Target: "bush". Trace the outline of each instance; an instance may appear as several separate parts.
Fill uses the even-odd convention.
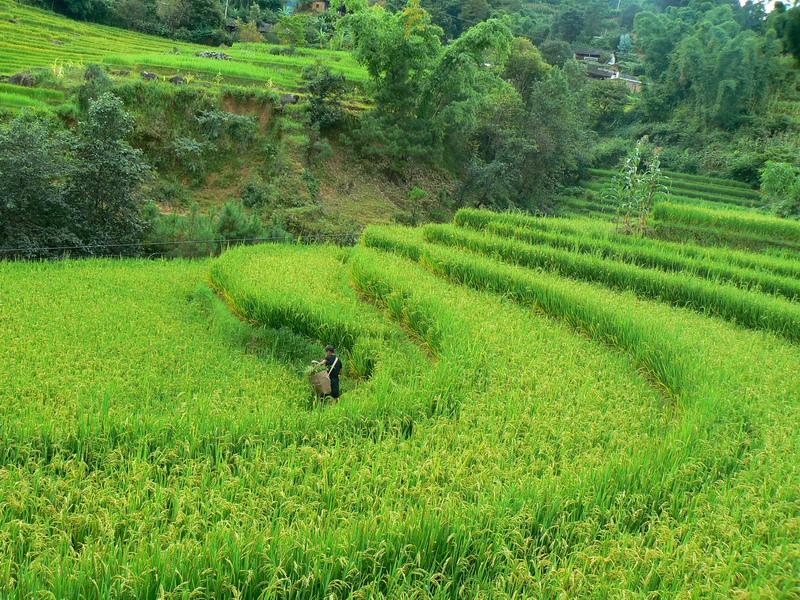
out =
[[[91,64],[87,66],[84,75],[84,81],[78,90],[78,103],[81,109],[88,110],[90,102],[109,90],[113,83],[111,79],[106,72],[103,66],[95,64]]]
[[[257,131],[257,124],[254,117],[234,114],[216,109],[202,111],[196,118],[207,138],[225,147],[247,147],[254,141]]]
[[[198,205],[194,202],[188,215],[162,215],[155,211],[152,215],[145,248],[148,253],[160,255],[171,258],[190,258],[210,256],[216,253],[216,235],[211,218],[200,213]]]
[[[226,202],[214,219],[214,230],[218,239],[227,245],[251,242],[258,238],[264,238],[263,226],[257,216],[246,214],[241,204],[232,202]]]
[[[631,141],[623,138],[614,137],[605,139],[595,145],[592,151],[591,164],[596,167],[609,167],[607,168],[617,167],[630,150],[632,145]]]
[[[304,69],[302,76],[309,93],[309,117],[312,125],[318,126],[322,130],[338,126],[344,118],[345,113],[342,107],[342,102],[347,90],[346,78],[342,75],[333,73],[330,68],[321,64],[317,64]]]
[[[250,178],[245,184],[241,194],[241,200],[243,205],[248,208],[259,208],[271,206],[274,199],[275,191],[273,187],[267,184],[259,177],[255,176]]]
[[[800,169],[790,164],[768,161],[761,172],[761,188],[774,211],[783,216],[800,216]]]
[[[247,23],[239,23],[238,34],[240,42],[253,43],[261,43],[264,41],[263,37],[259,31],[256,23],[252,21]]]
[[[77,209],[79,217],[77,231],[84,241],[93,245],[102,244],[111,245],[97,253],[136,255],[137,249],[131,245],[141,240],[144,226],[141,215],[144,204],[142,186],[152,173],[140,150],[132,148],[126,140],[133,130],[134,124],[133,118],[125,112],[122,101],[108,92],[91,102],[88,117],[81,125],[75,148],[75,166],[65,191],[67,202]]]
[[[205,153],[209,145],[190,137],[177,137],[171,144],[176,164],[187,172],[200,179],[206,173],[206,166]]]

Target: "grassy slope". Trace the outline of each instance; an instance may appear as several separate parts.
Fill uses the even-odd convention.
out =
[[[34,68],[48,69],[45,87],[23,87],[0,82],[0,107],[15,111],[22,108],[43,109],[68,102],[72,90],[81,83],[84,66],[95,61],[109,66],[117,86],[132,88],[125,100],[137,119],[137,144],[148,149],[150,160],[158,165],[163,185],[173,186],[176,181],[183,189],[176,202],[162,205],[164,212],[186,214],[191,202],[197,202],[203,212],[213,212],[222,202],[239,199],[248,181],[270,170],[270,161],[261,150],[264,144],[278,145],[285,161],[277,171],[286,175],[277,185],[277,197],[288,206],[303,204],[308,211],[296,217],[304,229],[355,231],[370,223],[388,223],[410,210],[407,200],[410,189],[416,185],[434,193],[454,187],[452,175],[422,167],[405,181],[392,180],[345,148],[335,144],[335,154],[327,160],[306,159],[307,132],[302,124],[302,113],[293,110],[283,115],[262,101],[243,98],[248,93],[301,89],[301,69],[319,59],[360,87],[368,76],[349,53],[315,49],[300,49],[296,55],[288,56],[271,53],[284,48],[261,44],[238,44],[224,51],[234,57],[227,62],[194,57],[195,53],[207,48],[103,26],[72,21],[61,16],[5,0],[0,0],[0,74],[10,75]],[[256,117],[259,126],[258,141],[251,147],[212,153],[206,160],[208,169],[200,176],[174,166],[173,137],[198,137],[188,126],[193,119],[192,103],[204,109],[203,94],[225,111]],[[165,78],[179,73],[190,80],[189,91],[178,98],[179,88],[164,83],[142,82],[139,73],[146,69]],[[310,199],[302,176],[307,169],[320,183],[319,198]],[[152,195],[159,197],[158,185]]]
[[[212,82],[216,81],[280,89],[299,89],[301,70],[319,59],[336,71],[343,74],[351,81],[361,83],[366,82],[366,73],[348,53],[314,49],[303,49],[293,56],[274,55],[270,51],[278,47],[262,44],[238,44],[224,52],[234,57],[229,62],[196,57],[196,53],[209,48],[105,26],[78,22],[52,13],[18,4],[10,0],[0,0],[0,74],[9,75],[34,68],[51,68],[55,70],[73,66],[81,67],[91,63],[106,64],[118,69],[139,71],[148,70],[167,76],[178,74]]]

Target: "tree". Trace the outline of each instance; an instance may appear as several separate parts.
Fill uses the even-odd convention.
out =
[[[784,51],[794,56],[798,60],[800,60],[800,6],[796,6],[785,13],[783,20],[783,28],[781,36]]]
[[[490,7],[487,0],[466,0],[460,13],[460,18],[468,25],[473,25],[485,20],[488,19],[490,12]]]
[[[561,40],[547,40],[541,44],[539,48],[544,59],[551,65],[563,67],[566,62],[575,56],[569,43]]]
[[[376,109],[361,119],[361,126],[354,133],[364,152],[387,158],[395,170],[412,158],[428,155],[433,144],[431,129],[419,110],[419,104],[430,75],[442,52],[441,38],[442,30],[431,22],[430,15],[419,6],[418,0],[411,0],[403,11],[391,14],[378,5],[347,16],[347,26],[354,40],[354,52],[357,59],[365,66],[373,84]]]
[[[624,83],[618,80],[596,80],[588,83],[586,89],[586,97],[592,129],[596,131],[607,131],[613,129],[620,124],[625,114],[625,108],[628,102],[628,92]]]
[[[553,25],[553,33],[556,37],[571,43],[576,41],[579,37],[585,26],[585,12],[572,8],[558,14]]]
[[[504,78],[515,86],[523,98],[527,99],[534,83],[544,78],[550,67],[545,61],[540,51],[526,38],[514,38],[510,54],[505,67]]]
[[[124,245],[140,242],[144,228],[142,213],[145,202],[140,189],[150,173],[141,151],[133,149],[126,141],[133,129],[133,118],[124,111],[122,101],[107,92],[90,103],[87,120],[81,124],[79,137],[74,145],[75,166],[65,191],[65,199],[75,209],[78,222],[77,234],[88,245],[110,245],[98,251],[90,250],[91,253],[136,254],[136,248]]]
[[[614,179],[613,187],[607,192],[606,198],[616,207],[618,222],[618,226],[623,233],[641,236],[648,232],[648,220],[657,196],[667,191],[663,181],[658,154],[654,155],[649,162],[645,163],[644,156],[644,150],[647,140],[642,138],[628,156],[621,171]]]
[[[0,258],[37,258],[60,255],[63,251],[42,249],[64,246],[76,246],[81,240],[73,233],[71,226],[75,219],[75,212],[65,200],[63,190],[65,177],[70,173],[72,166],[69,134],[57,130],[40,120],[23,116],[15,118],[7,127],[0,129],[0,247],[20,249],[12,253],[3,254]]]
[[[322,129],[327,129],[337,126],[343,119],[345,114],[341,104],[347,89],[345,76],[338,74],[334,74],[329,67],[319,63],[303,70],[303,78],[310,96],[309,101],[309,117],[312,124]]]
[[[306,17],[302,15],[282,15],[275,27],[275,32],[281,43],[293,46],[300,46],[305,45]]]
[[[427,80],[420,106],[420,114],[430,125],[435,151],[446,147],[450,156],[463,155],[464,141],[477,124],[485,104],[495,91],[508,85],[499,75],[502,71],[493,65],[503,65],[509,57],[512,40],[511,32],[500,20],[493,19],[479,24],[471,28],[445,49]]]

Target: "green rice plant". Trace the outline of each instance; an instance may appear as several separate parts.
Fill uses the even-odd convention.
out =
[[[649,334],[632,325],[622,325],[615,313],[594,313],[598,307],[589,308],[576,297],[553,287],[551,280],[536,292],[537,300],[545,311],[567,321],[570,325],[584,330],[591,335],[636,354],[638,361],[649,370],[654,378],[669,391],[676,394],[682,393],[688,384],[680,367],[680,354],[657,347],[647,340]],[[453,271],[452,263],[443,261],[442,256],[455,256],[457,253],[421,245],[422,237],[416,239],[407,232],[396,228],[381,228],[372,226],[366,230],[361,240],[366,246],[396,252],[411,259],[419,261],[434,272],[448,275],[463,283],[461,271]],[[447,230],[438,226],[426,226],[423,231],[425,239],[441,242],[446,240]],[[509,292],[498,287],[492,287],[489,279],[480,284],[481,289],[490,289],[495,292]],[[464,278],[471,267],[465,267]],[[533,292],[527,291],[528,297],[532,297]]]
[[[510,263],[557,272],[563,276],[601,283],[616,289],[626,289],[634,291],[641,296],[703,311],[732,321],[746,327],[769,330],[792,341],[800,341],[800,306],[784,300],[700,279],[691,275],[651,270],[591,255],[577,254],[549,246],[529,244],[488,234],[473,233],[444,225],[431,225],[424,228],[426,239],[436,243],[463,247]]]
[[[5,92],[0,89],[0,107],[5,107],[14,109],[33,108],[44,110],[48,110],[50,107],[45,101],[25,95]]]
[[[156,70],[172,76],[176,72],[202,76],[206,80],[240,83],[252,86],[260,86],[268,83],[280,89],[298,89],[302,87],[301,76],[303,68],[323,59],[335,72],[343,74],[351,82],[362,84],[368,79],[366,72],[349,53],[309,49],[290,56],[278,55],[269,52],[274,47],[264,44],[238,44],[226,52],[234,58],[229,61],[216,61],[194,56],[204,47],[101,25],[77,22],[49,12],[4,0],[0,6],[15,17],[0,20],[0,74],[12,74],[33,68],[48,68],[54,65],[72,65],[80,69],[89,62],[139,70]]]
[[[732,211],[702,209],[683,206],[665,202],[655,205],[654,214],[657,219],[664,222],[707,227],[731,232],[748,236],[757,236],[785,242],[792,245],[800,247],[800,223],[784,219],[751,213],[744,214]]]
[[[793,528],[800,468],[795,458],[799,349],[771,336],[607,289],[493,261],[477,254],[423,243],[420,230],[386,229],[385,247],[394,239],[421,263],[369,248],[248,247],[213,261],[68,261],[56,263],[0,263],[0,415],[1,430],[0,595],[11,598],[318,597],[542,597],[640,594],[644,588],[665,596],[757,594],[788,597],[796,586]],[[243,321],[202,284],[215,268],[231,297],[274,306],[275,295],[325,316],[328,303],[378,336],[355,339],[364,357],[375,357],[372,375],[348,390],[339,403],[308,406],[301,358],[319,343],[287,326],[312,323],[310,316],[293,316],[278,330]],[[679,384],[670,395],[654,374]],[[658,367],[674,351],[680,362]],[[709,544],[726,548],[726,553],[707,553]],[[761,535],[743,535],[757,522]]]
[[[628,236],[616,234],[611,226],[600,222],[574,219],[538,218],[520,213],[499,213],[470,209],[461,209],[456,213],[454,221],[457,225],[477,229],[484,229],[495,223],[517,228],[540,230],[553,233],[588,238],[607,240],[633,248],[644,248],[655,251],[666,250],[675,255],[770,273],[783,277],[800,278],[800,263],[794,259],[769,256],[723,248],[707,247],[685,243],[672,243],[661,240],[633,239]]]
[[[622,242],[607,238],[595,238],[543,230],[521,228],[499,223],[490,222],[484,227],[485,231],[507,238],[513,238],[530,244],[543,244],[570,251],[602,257],[640,266],[676,272],[683,272],[714,281],[729,282],[746,289],[781,295],[791,300],[800,299],[800,281],[794,278],[778,276],[751,269],[722,264],[713,261],[687,257],[675,253],[656,244],[650,245],[631,243],[628,238]]]
[[[603,472],[591,475],[576,488],[562,482],[558,490],[540,486],[524,492],[518,487],[506,501],[507,506],[530,508],[523,519],[526,524],[523,536],[527,539],[550,539],[564,551],[575,541],[569,532],[569,522],[588,517],[598,531],[604,528],[606,511],[616,514],[615,529],[625,528],[624,523],[641,531],[648,529],[646,513],[666,509],[667,514],[678,514],[682,511],[675,503],[675,496],[706,488],[704,482],[720,475],[724,478],[740,469],[749,448],[759,443],[749,424],[754,417],[751,409],[738,401],[741,372],[729,361],[731,346],[719,343],[722,337],[730,344],[730,334],[707,330],[697,317],[680,332],[672,329],[685,318],[652,314],[653,307],[628,302],[624,297],[606,298],[604,293],[583,284],[570,284],[546,274],[500,265],[488,258],[481,258],[462,252],[437,248],[417,241],[417,254],[424,265],[445,277],[473,288],[489,290],[526,304],[531,304],[561,318],[581,314],[577,306],[587,307],[578,322],[604,323],[598,316],[608,310],[617,314],[611,321],[634,330],[646,324],[656,330],[647,338],[662,349],[673,347],[678,339],[691,340],[699,352],[681,371],[692,379],[699,377],[696,388],[687,387],[687,400],[692,407],[670,433],[662,446],[650,448],[627,461],[616,462]],[[382,238],[382,247],[390,247],[393,240],[401,242],[396,249],[408,255],[408,232],[385,229],[371,232],[367,243]],[[699,349],[705,342],[726,350],[718,371],[695,372],[690,365],[699,366],[711,355]],[[762,361],[742,362],[751,382]],[[610,343],[625,345],[630,329],[621,335],[610,335]],[[631,520],[626,508],[641,508],[640,518]],[[692,349],[685,348],[677,353],[685,358],[692,354]],[[630,322],[620,323],[621,315],[629,315]],[[607,331],[602,324],[592,335]],[[638,341],[631,348],[636,353],[641,346]],[[625,489],[620,497],[614,490]],[[765,348],[766,356],[774,352]],[[797,390],[789,393],[796,398]]]
[[[695,186],[694,189],[701,191],[705,189],[715,189],[723,190],[724,193],[731,192],[731,195],[739,195],[746,198],[759,199],[760,195],[758,191],[753,189],[745,183],[733,180],[687,174],[667,170],[663,170],[664,175],[668,177],[671,183],[678,186]],[[617,171],[606,169],[589,169],[590,174],[598,178],[611,178],[617,174]],[[693,189],[689,187],[685,189]]]
[[[751,186],[746,183],[740,181],[729,179],[683,173],[673,171],[665,170],[664,174],[676,181],[682,181],[713,184],[722,187],[747,189],[752,190]]]

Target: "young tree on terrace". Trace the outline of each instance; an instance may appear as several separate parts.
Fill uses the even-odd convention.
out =
[[[654,205],[656,197],[660,194],[666,193],[667,189],[663,182],[664,178],[660,169],[660,162],[657,152],[649,161],[645,161],[644,152],[647,141],[646,138],[642,138],[628,156],[621,171],[614,179],[614,184],[605,197],[616,207],[618,222],[618,227],[623,233],[641,236],[647,233],[649,226],[649,217]]]

